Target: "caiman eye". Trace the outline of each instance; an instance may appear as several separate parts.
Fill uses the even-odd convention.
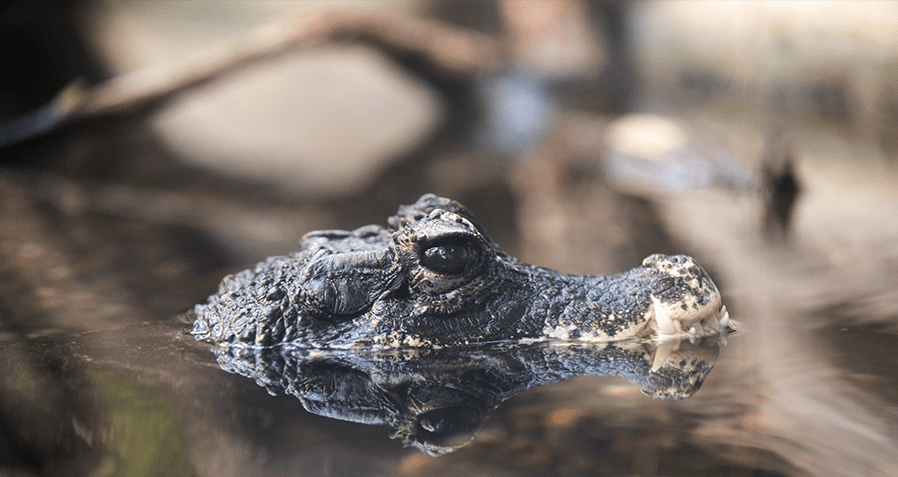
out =
[[[420,261],[422,265],[435,272],[446,275],[455,275],[463,273],[467,267],[472,255],[466,246],[458,244],[443,244],[434,246],[428,248],[421,254]]]

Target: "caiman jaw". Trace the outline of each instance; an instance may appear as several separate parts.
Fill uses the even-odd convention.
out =
[[[719,335],[724,338],[730,321],[719,291],[706,273],[690,256],[666,256],[657,254],[647,257],[642,266],[674,281],[672,285],[668,283],[659,288],[652,287],[650,295],[650,304],[644,315],[646,324],[639,336],[662,341],[671,338],[705,338]]]
[[[686,302],[687,309],[683,309],[682,303],[665,304],[653,296],[652,305],[647,312],[647,320],[646,331],[650,333],[646,335],[660,341],[669,339],[688,338],[702,338],[720,336],[724,339],[730,322],[726,306],[722,304],[719,294],[715,294],[712,300],[706,305]]]
[[[716,294],[709,304],[690,311],[683,310],[682,307],[666,306],[653,296],[652,305],[647,313],[649,320],[645,329],[651,333],[645,337],[651,337],[658,343],[656,348],[651,371],[655,372],[660,369],[672,352],[679,348],[680,339],[688,338],[692,341],[719,336],[721,344],[727,345],[727,336],[731,322],[725,305],[721,304],[720,295]]]

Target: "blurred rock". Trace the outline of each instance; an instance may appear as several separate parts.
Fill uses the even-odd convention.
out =
[[[605,171],[609,179],[618,189],[627,193],[650,197],[656,197],[689,190],[722,186],[743,191],[751,190],[754,186],[754,179],[731,155],[711,150],[709,146],[690,136],[690,131],[668,118],[647,114],[632,114],[623,116],[613,121],[607,129],[605,139],[608,149],[604,164]]]

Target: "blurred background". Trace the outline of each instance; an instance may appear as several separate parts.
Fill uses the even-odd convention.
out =
[[[0,95],[0,343],[6,374],[0,390],[0,475],[144,475],[164,461],[172,474],[275,475],[306,470],[316,474],[500,475],[898,475],[898,361],[893,354],[898,327],[898,2],[521,1],[403,0],[387,1],[11,1],[0,8],[0,33],[9,53]],[[652,402],[618,383],[581,378],[525,393],[504,404],[471,446],[448,457],[430,458],[366,428],[307,416],[271,423],[271,408],[305,413],[291,397],[273,398],[238,377],[210,375],[209,354],[170,346],[171,333],[147,331],[147,323],[169,322],[214,291],[220,278],[272,255],[289,254],[306,231],[377,224],[427,191],[455,199],[473,210],[499,245],[522,260],[573,274],[615,273],[637,266],[650,253],[686,253],[698,258],[718,284],[731,315],[742,324],[699,394],[684,402]],[[141,427],[119,424],[149,408],[155,410]],[[215,401],[222,415],[203,414],[199,394]],[[284,443],[311,430],[319,437],[297,448]],[[358,469],[339,465],[342,456],[367,463]],[[141,439],[163,443],[148,458]],[[197,383],[223,386],[207,396]],[[573,419],[554,419],[568,409]]]

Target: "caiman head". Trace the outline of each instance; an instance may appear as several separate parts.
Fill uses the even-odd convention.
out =
[[[386,227],[371,225],[351,231],[315,231],[304,236],[297,251],[287,256],[271,257],[254,268],[224,278],[217,293],[195,308],[194,336],[223,345],[266,347],[284,343],[306,348],[403,347],[448,347],[475,343],[562,340],[605,342],[633,338],[702,337],[721,333],[729,321],[718,290],[704,270],[691,257],[654,255],[644,259],[642,266],[617,275],[580,276],[564,274],[520,262],[502,251],[468,210],[456,202],[427,193],[411,206],[402,206]]]

